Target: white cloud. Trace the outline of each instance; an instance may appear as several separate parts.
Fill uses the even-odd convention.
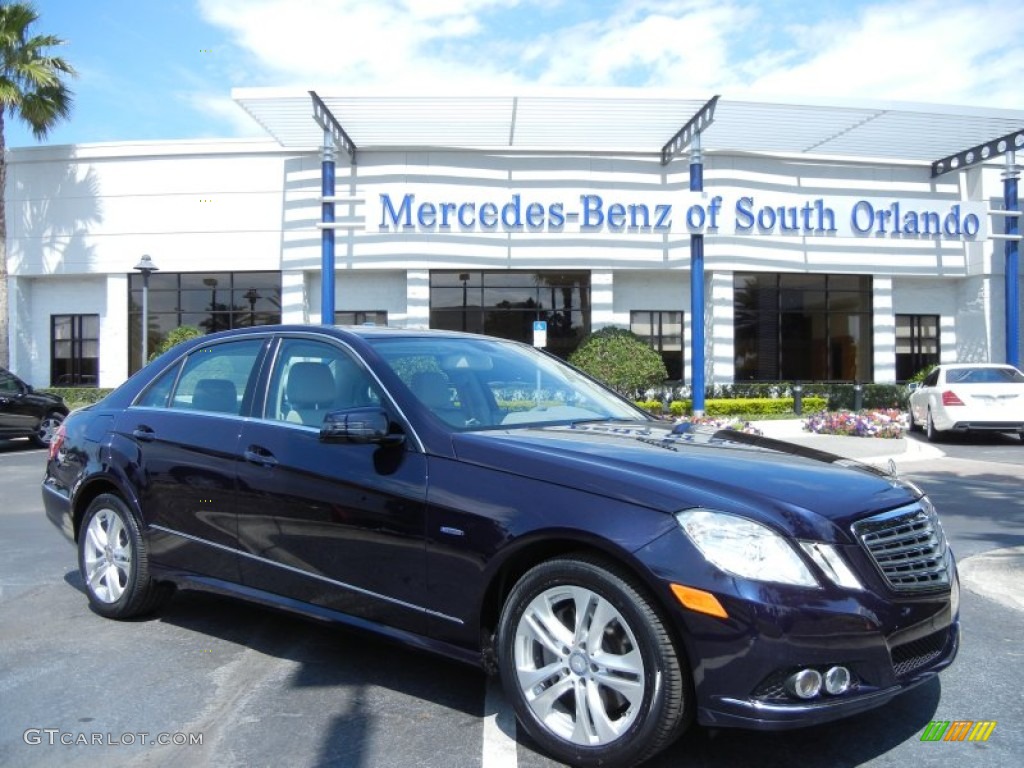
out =
[[[1020,86],[1024,65],[1024,50],[1019,43],[1024,29],[1024,4],[961,2],[925,2],[877,4],[866,8],[850,18],[791,28],[790,33],[801,63],[774,67],[746,84],[744,90],[751,97],[768,94],[805,94],[817,97],[838,96],[1020,108],[1024,102]]]
[[[393,91],[423,88],[484,88],[529,83],[581,86],[661,86],[696,98],[713,92],[736,98],[857,98],[1021,107],[1020,75],[1024,70],[1024,4],[973,0],[891,0],[873,3],[764,3],[753,0],[633,0],[629,2],[563,0],[198,0],[205,20],[225,29],[247,68],[242,85],[284,85],[324,88],[384,86]]]

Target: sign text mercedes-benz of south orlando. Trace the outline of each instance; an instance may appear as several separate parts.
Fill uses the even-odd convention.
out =
[[[604,192],[582,192],[562,197],[515,192],[483,199],[455,199],[416,192],[379,193],[378,231],[385,232],[586,233],[776,235],[794,235],[820,237],[879,237],[975,241],[987,238],[987,215],[984,203],[972,201],[871,197],[780,194],[698,195],[687,193],[649,195],[637,200]]]

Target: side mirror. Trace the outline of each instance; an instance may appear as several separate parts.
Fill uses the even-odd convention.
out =
[[[320,440],[324,442],[389,445],[395,445],[403,443],[406,436],[389,432],[391,422],[386,412],[378,408],[371,407],[367,408],[354,408],[327,413],[320,430]]]

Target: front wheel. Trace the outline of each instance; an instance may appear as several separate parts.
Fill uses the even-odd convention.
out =
[[[85,514],[79,538],[79,565],[91,605],[100,614],[110,618],[129,618],[145,614],[155,609],[168,593],[168,587],[152,582],[149,572],[148,552],[137,523],[122,499],[112,494],[100,494],[89,506]]]
[[[532,568],[516,584],[503,607],[498,634],[498,657],[503,685],[514,706],[519,722],[539,745],[561,761],[583,766],[629,766],[649,758],[677,738],[691,718],[690,675],[661,617],[642,587],[631,577],[601,560],[582,557],[553,559]]]

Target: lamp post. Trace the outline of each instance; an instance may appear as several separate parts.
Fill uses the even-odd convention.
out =
[[[468,300],[467,287],[468,281],[470,277],[469,273],[459,273],[459,279],[462,283],[462,291],[463,295],[462,308],[462,330],[463,332],[467,331],[467,298]]]
[[[141,332],[141,348],[140,369],[146,365],[148,353],[148,300],[149,278],[152,273],[159,270],[149,255],[143,255],[138,263],[132,268],[141,272],[143,278]]]
[[[250,305],[250,325],[251,327],[255,325],[254,312],[255,304],[258,299],[262,298],[258,291],[254,287],[250,287],[244,295],[244,298],[247,299]]]

